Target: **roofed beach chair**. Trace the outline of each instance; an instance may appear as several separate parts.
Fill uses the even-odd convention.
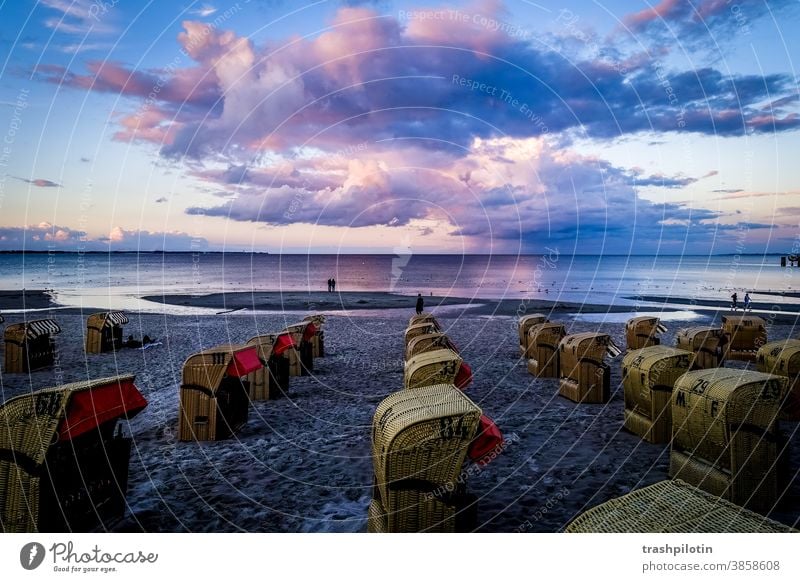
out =
[[[658,317],[646,316],[638,316],[627,321],[625,329],[626,335],[627,350],[634,350],[660,344],[659,334],[664,333],[668,330],[660,321]]]
[[[435,326],[436,331],[441,331],[442,327],[433,314],[425,312],[412,316],[409,320],[408,327],[418,324],[425,323],[429,323]]]
[[[528,333],[531,327],[538,324],[545,323],[548,321],[547,316],[540,314],[531,314],[520,317],[518,324],[519,346],[519,355],[528,359]]]
[[[715,368],[723,365],[724,358],[723,347],[726,340],[722,328],[707,326],[696,326],[679,330],[676,336],[676,348],[692,352],[694,356],[691,366],[692,370]]]
[[[624,356],[622,364],[624,395],[624,428],[651,443],[667,443],[672,437],[672,428],[671,399],[674,386],[679,377],[688,372],[693,354],[687,351],[667,346],[657,345],[631,351]]]
[[[134,376],[128,375],[74,383],[46,389],[12,398],[0,406],[0,532],[85,532],[98,529],[103,530],[125,514],[131,439],[122,436],[119,422],[132,418],[147,406],[147,402],[134,384]]]
[[[420,387],[441,384],[451,384],[460,389],[466,388],[472,380],[472,372],[470,368],[459,354],[450,349],[439,349],[418,354],[405,363],[404,372],[404,385],[406,389],[415,389]]]
[[[479,431],[482,410],[460,391],[448,384],[427,386],[412,390],[405,390],[391,394],[378,405],[372,423],[372,449],[374,476],[373,500],[368,513],[368,531],[373,532],[451,532],[460,530],[460,520],[466,515],[464,478],[462,467],[472,443]]]
[[[800,340],[794,339],[788,339],[779,341],[769,342],[762,346],[757,353],[757,371],[787,377],[787,394],[781,407],[781,419],[795,421],[800,420]]]
[[[419,354],[422,353],[439,349],[449,349],[457,353],[460,352],[447,335],[441,332],[434,332],[436,333],[425,334],[417,336],[410,341],[406,348],[405,359],[406,361]]]
[[[6,373],[27,373],[53,364],[55,359],[55,342],[51,336],[61,333],[61,329],[57,322],[52,319],[43,319],[23,322],[7,326],[4,334],[5,344],[4,369]]]
[[[418,323],[411,325],[405,330],[404,337],[404,346],[407,347],[411,341],[417,336],[430,334],[439,332],[441,330],[434,323],[428,322],[421,323]]]
[[[231,436],[247,421],[249,410],[249,381],[241,379],[262,367],[257,345],[222,345],[190,356],[184,363],[180,391],[178,436],[181,441],[207,441],[220,440]]]
[[[247,346],[257,346],[259,359],[263,366],[251,372],[246,376],[249,383],[249,396],[251,400],[270,400],[278,398],[282,395],[288,393],[289,383],[289,363],[287,358],[280,357],[282,353],[291,346],[291,335],[287,333],[281,336],[269,335],[261,335],[248,339]],[[277,338],[281,338],[276,347],[275,343]]]
[[[681,480],[667,480],[634,491],[596,506],[574,518],[564,530],[569,533],[791,533],[797,530],[741,507],[697,488]]]
[[[779,452],[778,415],[786,390],[787,378],[746,370],[717,368],[686,373],[677,380],[673,393],[672,404],[673,435],[669,474],[734,503],[756,510],[771,510],[778,498],[778,484],[777,471]]]
[[[290,375],[300,375],[306,376],[312,374],[314,367],[313,361],[314,357],[313,338],[315,337],[317,329],[315,324],[311,321],[304,321],[286,326],[285,331],[290,332],[298,355],[299,355],[299,374],[297,372],[297,366],[290,363]]]
[[[726,351],[724,359],[751,361],[755,361],[760,347],[767,343],[767,333],[765,321],[760,317],[748,315],[737,316],[727,315],[722,317],[722,326],[726,341]]]
[[[318,358],[325,357],[323,324],[325,323],[326,319],[324,315],[318,314],[305,316],[303,321],[311,321],[316,327],[315,333],[312,339],[313,353],[313,358]]]
[[[528,330],[527,368],[529,373],[540,378],[559,378],[559,344],[566,334],[564,325],[557,323],[542,323],[533,326]]]
[[[578,403],[606,403],[610,397],[610,370],[604,359],[607,354],[613,358],[622,353],[607,333],[585,332],[566,336],[559,343],[559,357],[560,379],[559,394]]]
[[[87,332],[85,340],[85,352],[94,354],[115,351],[121,348],[123,344],[123,326],[129,323],[129,318],[122,312],[116,311],[96,313],[89,316],[87,322]]]

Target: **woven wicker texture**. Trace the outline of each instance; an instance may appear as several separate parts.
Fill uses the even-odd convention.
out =
[[[418,324],[429,323],[434,325],[437,331],[441,331],[442,327],[436,318],[431,313],[424,312],[413,316],[409,319],[408,327],[410,327]]]
[[[86,353],[101,353],[114,350],[120,348],[122,344],[122,334],[123,326],[128,322],[128,318],[121,312],[102,312],[90,315],[87,319],[87,331],[85,339],[85,349]]]
[[[4,455],[0,456],[0,510],[0,531],[11,532],[37,532],[39,519],[40,473],[50,446],[55,443],[59,425],[64,418],[70,399],[75,393],[114,383],[132,382],[135,377],[130,375],[69,384],[39,391],[10,399],[0,407],[0,451],[11,452],[18,458],[28,460],[32,466],[26,468],[16,463],[12,457]]]
[[[440,331],[434,323],[427,322],[410,325],[406,330],[404,336],[404,346],[407,347],[412,339],[418,336],[436,333]]]
[[[765,321],[761,317],[751,316],[734,316],[728,315],[722,317],[722,326],[726,341],[726,350],[725,359],[755,361],[758,349],[767,342],[767,333]]]
[[[666,443],[671,439],[672,431],[671,398],[674,385],[678,378],[689,371],[692,356],[691,352],[666,346],[656,345],[628,352],[623,359],[622,365],[624,394],[624,427],[648,442],[655,443]]]
[[[757,371],[782,376],[788,379],[787,395],[781,407],[781,419],[793,421],[800,420],[800,340],[794,339],[788,339],[779,341],[769,342],[762,346],[757,353]]]
[[[388,528],[386,512],[378,499],[372,499],[369,506],[368,510],[367,529],[368,533],[387,533],[387,526]]]
[[[273,396],[271,392],[269,369],[265,366],[247,375],[247,379],[249,383],[249,396],[251,400],[268,400]],[[271,355],[274,342],[274,336],[266,335],[260,335],[249,339],[245,345],[256,346],[258,349],[259,358],[264,364],[269,361]]]
[[[530,314],[521,317],[518,322],[518,330],[520,355],[527,358],[529,335],[529,331],[532,326],[547,322],[548,320],[545,314]]]
[[[530,327],[528,332],[527,351],[526,355],[528,370],[532,375],[539,377],[555,378],[559,377],[559,361],[558,357],[559,345],[566,334],[565,327],[558,323],[540,323]]]
[[[406,362],[404,370],[404,387],[408,389],[439,384],[454,384],[459,369],[463,360],[457,353],[449,349],[440,349],[435,351],[424,352],[415,356]]]
[[[788,533],[796,530],[712,495],[680,480],[669,480],[657,483],[610,500],[587,511],[575,518],[564,531],[571,533]]]
[[[4,372],[9,373],[24,373],[51,365],[54,360],[55,343],[50,335],[60,333],[60,328],[54,320],[44,319],[13,324],[6,327],[4,334],[5,345],[4,358]]]
[[[224,379],[229,365],[238,351],[252,349],[247,345],[221,345],[190,356],[183,365],[178,418],[178,439],[184,441],[196,440],[200,441],[216,440],[218,429],[218,412],[216,394]]]
[[[559,344],[559,357],[560,377],[559,394],[575,402],[592,403],[606,403],[610,396],[610,371],[604,360],[606,353],[619,355],[619,351],[608,334],[585,332],[565,336]]]
[[[294,343],[297,348],[289,353],[290,365],[290,376],[303,376],[310,375],[313,371],[313,365],[314,353],[313,342],[305,339],[307,328],[311,321],[304,321],[286,326],[285,331],[290,333]]]
[[[446,493],[453,488],[458,479],[468,448],[478,429],[482,410],[453,385],[435,385],[391,394],[378,405],[373,419],[372,442],[373,463],[376,482],[376,496],[385,510],[386,531],[393,532],[438,531],[453,531],[455,527],[455,505],[448,503]]]
[[[455,346],[446,334],[439,332],[420,335],[412,339],[407,345],[405,355],[405,360],[408,360],[419,354],[440,349],[447,349],[458,352]]]
[[[325,357],[323,324],[325,323],[325,316],[320,314],[305,316],[304,321],[309,321],[315,324],[316,330],[314,337],[312,338],[313,354],[313,358],[318,358]]]
[[[691,369],[702,369],[713,368],[723,365],[723,347],[725,343],[725,339],[722,329],[708,326],[697,326],[679,330],[676,336],[676,347],[695,353]]]
[[[672,407],[673,435],[670,474],[739,505],[757,509],[770,509],[777,500],[777,422],[780,406],[786,390],[786,378],[752,371],[718,368],[685,373],[677,381],[673,392]]]
[[[664,326],[660,324],[659,318],[648,316],[639,316],[629,319],[625,326],[627,350],[634,350],[660,344],[660,340],[657,335],[665,330]]]

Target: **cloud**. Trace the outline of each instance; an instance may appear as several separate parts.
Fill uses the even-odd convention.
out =
[[[208,4],[204,4],[198,8],[190,10],[189,14],[195,15],[204,18],[212,15],[217,12],[217,8],[214,7]]]
[[[144,230],[126,230],[119,227],[114,228],[107,237],[90,237],[84,232],[65,226],[60,226],[45,222],[25,227],[0,227],[0,250],[32,250],[91,251],[136,250],[146,251],[161,250],[201,250],[209,247],[206,239],[194,237],[182,232],[152,232]]]
[[[155,200],[155,203],[163,203],[168,202],[168,198],[166,197],[160,197]]]
[[[15,179],[19,180],[37,187],[48,188],[58,188],[62,187],[62,185],[50,180],[42,179],[27,179],[19,177],[14,176]]]
[[[39,4],[58,13],[58,16],[47,17],[44,22],[45,26],[59,32],[71,35],[83,35],[90,33],[110,34],[117,30],[110,22],[113,8],[110,2],[103,2],[96,0],[40,0]]]

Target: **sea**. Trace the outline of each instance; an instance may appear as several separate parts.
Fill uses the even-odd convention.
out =
[[[474,299],[536,299],[606,305],[649,305],[648,296],[679,298],[695,303],[727,301],[735,290],[741,301],[748,290],[755,301],[767,301],[777,306],[800,303],[800,299],[789,295],[800,291],[800,267],[782,267],[778,255],[631,255],[565,255],[555,249],[544,255],[429,255],[317,254],[313,255],[253,253],[0,253],[0,290],[50,289],[58,303],[67,306],[164,311],[164,306],[140,299],[146,295],[265,291],[325,291],[328,278],[336,278],[336,291],[377,291],[409,295],[424,294]]]

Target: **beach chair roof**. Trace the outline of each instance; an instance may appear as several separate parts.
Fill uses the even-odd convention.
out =
[[[565,336],[561,341],[560,346],[561,349],[574,349],[579,351],[591,349],[592,346],[604,346],[607,352],[611,357],[615,357],[622,352],[616,345],[609,334],[597,332],[582,332]]]
[[[5,333],[6,337],[11,337],[26,338],[32,340],[44,335],[54,335],[60,333],[61,329],[58,323],[52,319],[43,319],[41,320],[33,320],[14,324],[7,327]]]
[[[765,343],[758,351],[757,356],[757,361],[758,371],[790,377],[800,374],[800,340],[796,339],[787,339]]]
[[[472,373],[470,368],[459,354],[450,349],[444,348],[417,354],[405,363],[404,372],[404,384],[406,388],[416,388],[422,386],[441,384],[452,384],[461,389],[465,388],[472,381]]]
[[[457,353],[460,351],[457,348],[446,334],[442,332],[431,333],[419,335],[410,340],[406,349],[406,359],[409,359],[421,352],[426,351],[432,351],[438,349],[449,349]]]
[[[721,319],[722,319],[723,326],[735,326],[737,325],[742,326],[765,327],[766,323],[761,317],[749,315],[723,315]]]
[[[683,336],[691,340],[695,340],[699,339],[703,336],[708,336],[720,339],[723,337],[723,330],[721,327],[707,326],[692,326],[694,327],[683,328],[678,331],[678,336]]]
[[[547,316],[543,314],[537,313],[535,314],[530,314],[520,317],[519,322],[519,326],[527,326],[547,322]]]
[[[301,335],[303,341],[309,341],[316,333],[317,328],[314,322],[310,320],[291,324],[286,326],[285,331],[292,334]]]
[[[304,317],[303,320],[312,322],[319,327],[320,326],[325,323],[327,317],[323,314],[312,314]]]
[[[87,326],[100,329],[117,325],[125,325],[129,323],[129,319],[126,314],[120,311],[111,311],[107,312],[102,312],[93,314],[88,317]]]
[[[416,324],[425,323],[431,323],[437,327],[437,331],[440,327],[439,322],[433,314],[426,312],[414,315],[409,319],[409,327]]]
[[[242,345],[233,344],[218,346],[192,355],[185,362],[183,368],[183,384],[203,387],[212,392],[216,392],[225,376],[242,377],[264,366],[259,358],[257,345]]]

